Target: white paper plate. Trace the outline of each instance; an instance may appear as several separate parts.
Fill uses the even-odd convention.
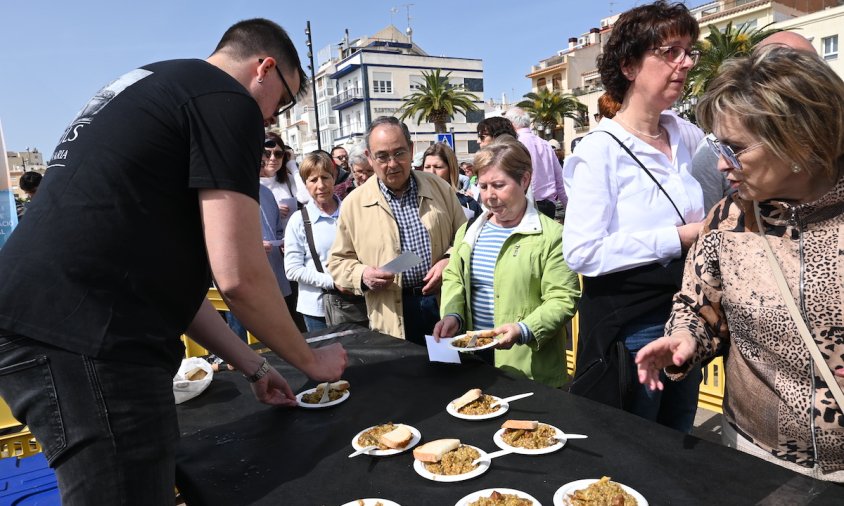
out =
[[[367,498],[365,499],[361,499],[363,502],[363,506],[374,506],[380,502],[384,506],[400,506],[399,504],[389,500],[377,498]],[[355,500],[344,504],[341,506],[360,506],[359,500]]]
[[[569,506],[570,504],[568,497],[577,490],[584,489],[593,483],[599,481],[598,479],[583,479],[565,484],[556,491],[553,497],[553,506]],[[648,501],[638,492],[630,487],[620,483],[614,482],[619,484],[623,490],[630,494],[637,502],[637,506],[648,506]]]
[[[421,440],[421,433],[415,428],[409,425],[396,423],[395,426],[402,425],[408,429],[412,433],[412,437],[408,444],[403,448],[383,450],[378,449],[367,452],[366,455],[375,456],[377,457],[395,455],[406,451],[417,445]],[[355,450],[360,450],[363,448],[357,441],[362,434],[378,426],[373,426],[363,430],[356,434],[352,440],[352,445]]]
[[[515,495],[520,498],[529,500],[533,502],[533,506],[541,506],[540,502],[530,495],[524,492],[518,490],[503,488],[491,488],[489,489],[481,490],[468,495],[458,501],[455,506],[467,506],[472,502],[484,497],[489,497],[495,490],[502,494]]]
[[[503,439],[503,434],[506,429],[502,428],[495,433],[493,437],[494,442],[500,449],[512,449],[515,453],[527,455],[541,455],[555,452],[562,448],[565,444],[566,440],[559,441],[555,444],[541,449],[527,449],[507,444]],[[565,438],[565,434],[559,429],[553,426],[549,426],[555,430],[557,438]]]
[[[496,401],[500,403],[497,410],[491,413],[480,415],[469,415],[460,413],[454,408],[452,403],[458,399],[455,399],[447,404],[446,409],[449,414],[460,419],[477,421],[480,420],[484,420],[494,418],[505,414],[509,409],[509,403],[500,401],[501,398],[494,396],[490,396]]]
[[[474,478],[484,473],[490,468],[491,461],[488,459],[481,461],[475,469],[471,472],[458,475],[440,475],[431,473],[425,468],[424,463],[418,460],[414,460],[414,470],[422,477],[433,481],[442,482],[458,482]],[[474,449],[479,452],[481,458],[487,457],[487,453],[476,447],[469,445],[463,445]]]
[[[349,398],[350,394],[349,390],[344,391],[343,395],[339,398],[333,401],[328,402],[323,404],[314,404],[306,403],[302,401],[302,397],[307,394],[313,393],[317,390],[317,386],[313,388],[302,392],[296,395],[297,402],[299,403],[299,407],[307,409],[320,409],[330,407],[341,403],[345,401]]]
[[[452,344],[454,339],[458,339],[466,337],[466,334],[460,334],[462,335],[454,336],[447,346],[451,349],[455,350],[459,352],[474,352],[488,349],[492,348],[498,344],[499,340],[494,338],[489,344],[482,346],[469,348],[463,347],[457,347]]]

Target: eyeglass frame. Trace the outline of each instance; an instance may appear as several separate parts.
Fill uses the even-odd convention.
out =
[[[296,97],[292,92],[287,82],[279,68],[279,65],[276,63],[274,67],[281,80],[282,83],[287,93],[291,100],[287,105],[283,106],[279,106],[277,111],[273,112],[273,116],[277,117],[290,109],[296,105]],[[258,59],[259,64],[264,62],[265,60],[263,57]]]
[[[651,51],[660,51],[660,56],[670,62],[679,64],[683,62],[687,56],[692,60],[692,64],[696,65],[698,62],[702,53],[697,49],[686,49],[685,47],[677,45],[670,45],[668,46],[659,46],[648,49]],[[683,51],[681,57],[674,59],[668,57],[668,53],[674,50],[675,47]]]
[[[277,150],[270,149],[266,149],[265,147],[263,155],[268,159],[269,159],[275,156],[275,158],[280,160],[284,157],[285,153],[285,151],[281,149],[275,149]]]
[[[722,156],[731,168],[740,172],[744,170],[743,169],[741,162],[738,158],[740,155],[764,145],[764,143],[760,141],[736,152],[733,147],[711,135],[706,137],[707,143],[712,151],[718,156]]]
[[[401,156],[403,158],[410,155],[410,150],[398,150],[391,154],[383,152],[377,154],[371,153],[369,158],[383,166],[388,165],[392,161],[397,163],[401,163],[404,161],[409,161],[409,158],[405,160],[400,159]],[[379,159],[381,158],[386,158],[383,160]]]

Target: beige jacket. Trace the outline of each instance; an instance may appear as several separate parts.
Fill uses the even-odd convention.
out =
[[[389,205],[379,188],[377,177],[372,177],[363,185],[352,192],[343,202],[337,229],[337,236],[330,252],[327,266],[336,284],[344,288],[354,290],[356,294],[365,294],[370,326],[373,330],[404,339],[405,335],[402,311],[401,276],[397,276],[396,282],[387,289],[374,292],[363,290],[362,275],[366,266],[380,267],[401,254],[401,248],[398,227]],[[438,176],[413,170],[410,176],[415,178],[418,186],[420,219],[430,236],[433,263],[443,259],[452,243],[457,230],[466,220],[453,189]]]
[[[691,364],[725,354],[726,390],[724,413],[728,422],[754,444],[781,459],[808,467],[818,462],[825,471],[844,470],[844,415],[819,373],[782,298],[758,235],[751,202],[727,198],[711,210],[705,223],[706,228],[690,253],[686,265],[683,288],[675,297],[673,312],[665,330],[670,334],[690,333],[698,342]],[[762,203],[760,207],[766,236],[781,266],[797,305],[831,369],[844,367],[844,183],[840,183],[817,202],[797,206],[775,201]],[[844,387],[844,378],[838,378],[838,383]]]

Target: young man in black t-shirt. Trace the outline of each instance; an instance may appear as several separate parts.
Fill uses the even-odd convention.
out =
[[[230,331],[205,296],[212,276],[235,315],[266,345],[315,380],[337,380],[346,366],[346,354],[340,344],[313,350],[305,343],[287,311],[262,247],[258,206],[258,174],[264,126],[293,102],[305,79],[296,51],[284,30],[268,20],[254,19],[231,26],[209,59],[164,61],[131,71],[104,87],[83,109],[62,135],[32,208],[0,252],[0,393],[18,418],[30,427],[57,473],[63,504],[172,504],[175,441],[179,438],[171,382],[184,350],[178,338],[183,332],[242,371],[253,383],[253,392],[261,402],[283,406],[295,405],[295,397],[283,377]]]

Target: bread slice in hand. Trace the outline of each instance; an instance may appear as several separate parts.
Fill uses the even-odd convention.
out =
[[[476,388],[470,390],[457,399],[452,402],[452,405],[455,410],[458,410],[470,403],[478,399],[483,395],[481,389]]]
[[[330,388],[331,390],[340,391],[344,391],[349,389],[350,385],[348,381],[344,380],[340,380],[330,384]]]
[[[502,424],[502,428],[507,429],[537,430],[539,423],[538,421],[518,420],[507,420]]]
[[[460,439],[441,439],[426,443],[426,444],[416,447],[413,451],[413,455],[415,459],[424,462],[432,463],[440,461],[445,453],[457,449],[460,445]]]
[[[403,448],[409,443],[413,436],[413,435],[409,429],[403,425],[397,425],[392,431],[382,434],[379,438],[380,443],[392,449]]]

